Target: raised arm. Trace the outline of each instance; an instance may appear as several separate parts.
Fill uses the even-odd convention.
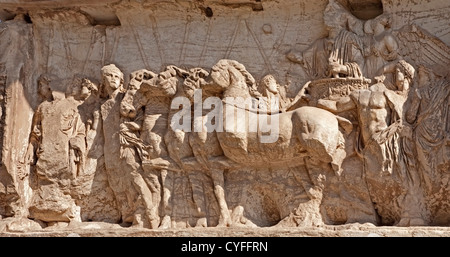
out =
[[[36,149],[37,149],[41,140],[41,134],[42,136],[41,127],[41,115],[40,105],[37,110],[33,116],[32,125],[29,141],[26,152],[23,158],[20,162],[23,164],[33,164],[34,162]]]

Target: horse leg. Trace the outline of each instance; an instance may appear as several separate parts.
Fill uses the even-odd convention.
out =
[[[343,173],[342,165],[347,155],[347,153],[345,149],[345,140],[341,132],[337,132],[339,133],[339,138],[338,143],[336,147],[336,149],[332,155],[332,159],[331,163],[330,163],[333,170],[338,177]]]
[[[171,218],[170,214],[172,213],[172,209],[170,204],[171,194],[171,193],[173,189],[173,185],[172,172],[169,171],[165,169],[161,169],[161,173],[162,195],[162,208],[163,218],[159,227],[161,229],[167,229],[171,227]]]
[[[151,227],[154,228],[158,228],[160,220],[159,213],[159,208],[161,201],[161,186],[159,181],[159,177],[158,175],[159,171],[155,169],[151,169],[153,170],[147,171],[145,173],[144,180],[150,190],[151,194],[151,200],[152,204],[150,210],[150,216],[152,217],[156,217],[158,218],[151,222]]]
[[[323,220],[320,209],[321,204],[323,196],[323,178],[320,174],[322,171],[321,167],[317,165],[316,161],[315,161],[308,157],[305,157],[305,170],[300,168],[295,170],[294,175],[295,178],[305,190],[305,192],[309,199],[308,201],[300,203],[298,207],[295,210],[294,216],[294,220],[297,226],[314,226],[323,224]]]
[[[214,193],[218,202],[220,211],[220,215],[219,222],[217,226],[220,227],[227,227],[232,225],[232,222],[227,203],[226,202],[224,187],[224,174],[223,176],[224,171],[219,169],[212,169],[210,170],[214,188]]]
[[[324,135],[329,136],[333,136],[321,131],[311,129],[314,128],[306,124],[297,119],[293,119],[294,127],[304,128],[304,131],[298,131],[297,137],[300,143],[307,152],[308,157],[304,158],[304,161],[306,172],[300,168],[294,172],[296,180],[302,185],[309,199],[308,201],[300,204],[295,213],[295,220],[298,226],[322,225],[323,223],[320,208],[323,196],[324,183],[324,171],[330,168],[330,164],[333,160],[333,156],[328,151],[330,142],[323,138]]]
[[[196,179],[196,175],[200,174],[200,172],[195,170],[190,170],[188,171],[187,171],[190,184],[191,185],[192,193],[193,200],[196,207],[196,214],[195,214],[198,218],[196,225],[196,227],[207,227],[207,224],[205,206],[204,196],[202,181],[197,178]]]

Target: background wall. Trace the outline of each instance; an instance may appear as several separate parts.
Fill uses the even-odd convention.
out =
[[[99,80],[101,68],[104,64],[114,63],[123,70],[126,80],[132,71],[143,68],[158,72],[170,63],[179,66],[198,66],[208,69],[223,58],[234,59],[244,64],[250,73],[258,80],[268,73],[274,74],[281,85],[287,85],[289,95],[295,95],[305,82],[309,80],[301,66],[288,61],[285,55],[291,49],[304,50],[315,40],[328,35],[322,19],[328,0],[311,1],[301,0],[251,0],[217,0],[191,1],[187,0],[121,1],[106,0],[100,1],[80,1],[56,0],[52,1],[0,0],[0,71],[5,77],[5,107],[1,117],[4,133],[2,145],[2,168],[0,172],[0,206],[9,206],[8,210],[0,208],[0,215],[12,215],[16,206],[28,199],[19,199],[16,194],[27,195],[28,189],[26,180],[21,180],[22,173],[18,164],[26,149],[32,116],[39,102],[37,95],[37,78],[43,73],[53,73],[61,79],[55,86],[56,90],[64,91],[74,75],[79,74]],[[342,4],[359,17],[366,18],[382,11],[393,14],[393,30],[408,24],[415,23],[440,39],[446,44],[450,45],[450,2],[445,0],[363,0],[339,0]]]

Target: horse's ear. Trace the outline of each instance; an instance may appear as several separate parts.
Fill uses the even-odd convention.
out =
[[[155,72],[149,71],[144,71],[143,74],[143,79],[148,80],[152,79],[158,76],[156,75],[158,74],[153,73]]]
[[[134,79],[138,81],[142,81],[143,77],[143,73],[139,71],[134,71],[136,72],[132,72],[130,75],[130,80]]]
[[[179,76],[185,78],[189,76],[190,74],[187,70],[180,68],[176,66],[173,66],[174,71],[175,70],[178,75]]]

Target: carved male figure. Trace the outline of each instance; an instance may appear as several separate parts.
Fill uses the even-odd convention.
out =
[[[419,193],[416,199],[410,199],[415,192],[411,192],[413,185],[418,182],[417,174],[405,163],[408,158],[412,163],[414,157],[410,146],[408,142],[410,129],[404,123],[404,112],[403,107],[406,101],[409,88],[414,78],[415,70],[407,61],[401,61],[389,64],[382,69],[383,72],[395,72],[395,83],[398,90],[394,91],[388,90],[382,82],[383,78],[378,78],[379,82],[373,85],[367,90],[358,90],[351,93],[349,97],[345,97],[337,102],[326,100],[319,100],[318,106],[336,113],[356,109],[359,122],[359,137],[357,145],[357,150],[362,156],[364,160],[365,174],[370,194],[378,213],[382,219],[382,224],[414,225],[424,225],[424,218],[421,212],[423,208]]]
[[[154,228],[158,226],[159,222],[159,217],[153,213],[154,207],[152,201],[152,194],[142,177],[142,168],[139,162],[139,158],[134,147],[121,146],[120,138],[121,126],[125,122],[120,114],[120,104],[124,95],[123,80],[123,74],[114,64],[110,64],[103,67],[101,71],[102,77],[102,88],[103,96],[108,99],[101,106],[101,114],[103,123],[105,164],[109,182],[114,193],[120,210],[123,222],[130,223],[134,225]]]
[[[79,214],[79,210],[71,196],[71,184],[79,169],[82,164],[79,159],[74,158],[75,156],[80,157],[84,155],[85,146],[84,141],[85,132],[84,125],[81,121],[77,108],[77,104],[71,100],[66,98],[59,92],[51,92],[49,85],[50,81],[48,77],[42,75],[39,80],[39,94],[46,100],[39,105],[33,117],[30,141],[24,160],[27,164],[33,164],[34,155],[37,159],[35,170],[37,174],[37,187],[34,193],[29,210],[31,218],[37,219],[48,222],[70,221],[75,220],[81,221]]]
[[[291,102],[282,92],[281,86],[279,85],[273,75],[268,74],[261,79],[261,83],[259,85],[258,90],[261,94],[263,98],[259,100],[264,102],[259,105],[263,104],[264,106],[263,108],[269,112],[272,110],[276,110],[276,112],[280,111],[281,112],[285,112]]]

